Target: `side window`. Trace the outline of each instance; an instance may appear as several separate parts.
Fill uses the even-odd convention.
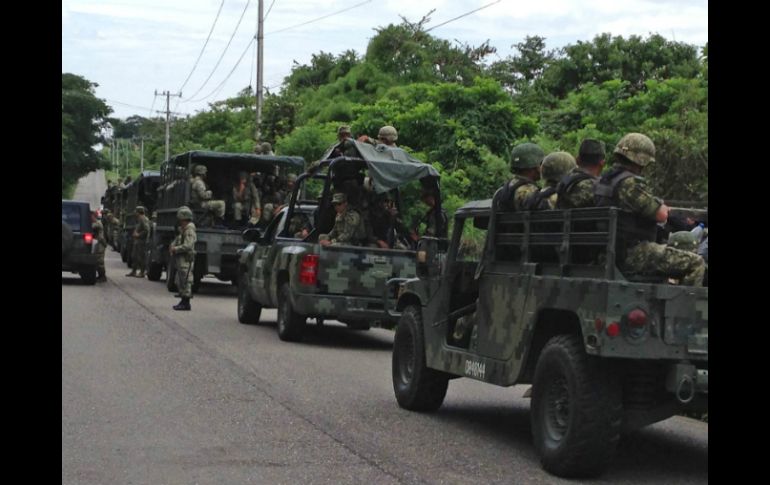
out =
[[[283,210],[274,218],[268,226],[265,233],[263,240],[271,244],[275,236],[275,235],[279,233],[279,226],[281,230],[283,227],[283,221],[286,210]]]
[[[457,261],[462,262],[480,262],[483,253],[487,230],[476,227],[474,226],[480,226],[485,227],[481,224],[474,224],[474,220],[469,218],[463,225],[458,248]]]
[[[81,220],[80,207],[76,205],[62,205],[62,222],[66,223],[72,230],[77,231],[81,231]]]

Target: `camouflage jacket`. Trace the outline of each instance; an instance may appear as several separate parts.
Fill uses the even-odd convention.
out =
[[[518,211],[525,210],[525,203],[527,198],[538,192],[539,188],[531,179],[518,175],[514,175],[512,179],[504,186],[504,190],[512,187],[517,184],[521,184],[511,195],[508,191],[504,192],[504,199],[501,201],[504,207],[508,209],[514,208],[513,209]]]
[[[149,223],[147,217],[143,215],[139,215],[137,218],[137,223],[134,230],[135,239],[142,242],[146,241],[148,239],[150,228]]]
[[[208,191],[205,183],[200,176],[195,176],[192,182],[191,187],[190,204],[196,207],[200,207],[201,203],[212,198],[212,193],[209,189]]]
[[[327,235],[320,235],[319,240],[329,239],[332,244],[338,244],[357,245],[366,237],[366,233],[361,216],[355,209],[348,209],[342,214],[337,214],[335,220],[335,224],[331,232]]]
[[[621,181],[617,189],[616,202],[619,208],[630,211],[643,217],[654,221],[656,213],[662,204],[662,200],[652,194],[652,192],[646,180],[640,176],[634,176]]]
[[[197,240],[196,228],[193,222],[189,222],[185,228],[180,230],[179,234],[175,238],[171,246],[174,250],[175,257],[184,257],[185,260],[189,262],[194,260],[195,252],[195,244]]]
[[[594,206],[594,187],[598,177],[589,174],[592,178],[581,180],[575,183],[570,187],[566,187],[559,193],[557,205],[559,209],[581,208]],[[588,174],[584,169],[577,167],[572,170],[568,176],[578,173],[584,173]]]
[[[95,251],[96,253],[100,253],[104,252],[107,244],[104,227],[100,221],[95,221],[92,226],[93,233],[94,239],[99,242]]]

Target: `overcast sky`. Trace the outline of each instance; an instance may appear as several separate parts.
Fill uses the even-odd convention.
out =
[[[136,114],[145,116],[164,107],[165,99],[155,98],[154,90],[178,92],[190,73],[212,27],[223,0],[62,0],[62,72],[75,73],[99,84],[96,93],[113,107],[115,116],[123,118]],[[592,38],[602,32],[625,36],[658,33],[667,38],[702,46],[708,41],[708,0],[501,0],[496,4],[431,31],[436,37],[478,45],[489,39],[502,59],[512,53],[511,45],[530,35],[544,36],[549,49]],[[264,86],[276,92],[294,62],[308,63],[312,54],[322,51],[338,54],[349,48],[363,54],[376,28],[400,21],[399,14],[415,22],[434,8],[428,28],[495,1],[491,0],[264,0],[264,12],[274,3],[265,21]],[[183,98],[171,98],[171,105],[179,113],[192,114],[207,107],[207,103],[231,96],[244,87],[256,84],[255,50],[252,44],[228,81],[221,84],[234,67],[256,32],[258,0],[232,0],[225,0],[212,35],[196,69],[182,90]],[[218,67],[214,69],[245,8],[243,19]],[[333,16],[296,28],[290,27],[340,11]]]

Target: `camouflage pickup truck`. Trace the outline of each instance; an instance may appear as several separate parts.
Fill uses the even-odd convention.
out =
[[[324,247],[318,241],[319,235],[329,233],[334,226],[335,216],[331,201],[333,192],[347,189],[351,206],[359,210],[368,196],[360,189],[366,173],[372,179],[375,193],[394,192],[397,206],[402,208],[397,187],[416,180],[438,191],[438,172],[431,166],[410,158],[404,151],[378,150],[368,144],[349,142],[356,157],[340,156],[320,161],[298,178],[288,209],[263,234],[255,230],[246,230],[243,237],[251,243],[240,252],[238,318],[241,323],[257,323],[263,307],[278,307],[278,337],[286,341],[300,341],[308,318],[334,319],[358,329],[367,329],[372,322],[384,327],[393,327],[396,322],[387,310],[387,304],[395,305],[395,282],[416,276],[415,253],[413,249],[384,249],[366,246],[365,241],[358,241],[359,245],[335,245]],[[297,231],[303,227],[308,231],[304,236]],[[309,198],[316,193],[322,194],[319,198]]]
[[[394,390],[399,406],[416,411],[435,411],[442,405],[450,378],[465,377],[501,386],[533,384],[524,397],[531,397],[531,423],[535,447],[545,470],[563,477],[594,476],[604,471],[613,458],[621,433],[662,420],[684,410],[708,412],[708,288],[672,285],[664,275],[635,275],[623,270],[625,247],[656,228],[615,207],[511,213],[491,211],[491,200],[470,202],[457,211],[445,260],[436,240],[420,240],[426,250],[418,252],[418,277],[401,284],[396,309],[400,317],[395,337],[392,368]]]

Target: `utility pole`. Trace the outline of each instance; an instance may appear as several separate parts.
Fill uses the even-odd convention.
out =
[[[263,24],[263,0],[258,0],[258,19],[257,42],[257,70],[256,93],[256,122],[255,139],[258,143],[261,138],[261,122],[262,118],[263,90],[263,41],[264,37]]]
[[[170,97],[172,96],[181,97],[181,92],[177,94],[171,94],[168,90],[159,94],[166,96],[166,112],[165,110],[166,118],[165,145],[165,160],[169,160],[170,134]],[[158,94],[157,89],[155,93],[156,97]]]

